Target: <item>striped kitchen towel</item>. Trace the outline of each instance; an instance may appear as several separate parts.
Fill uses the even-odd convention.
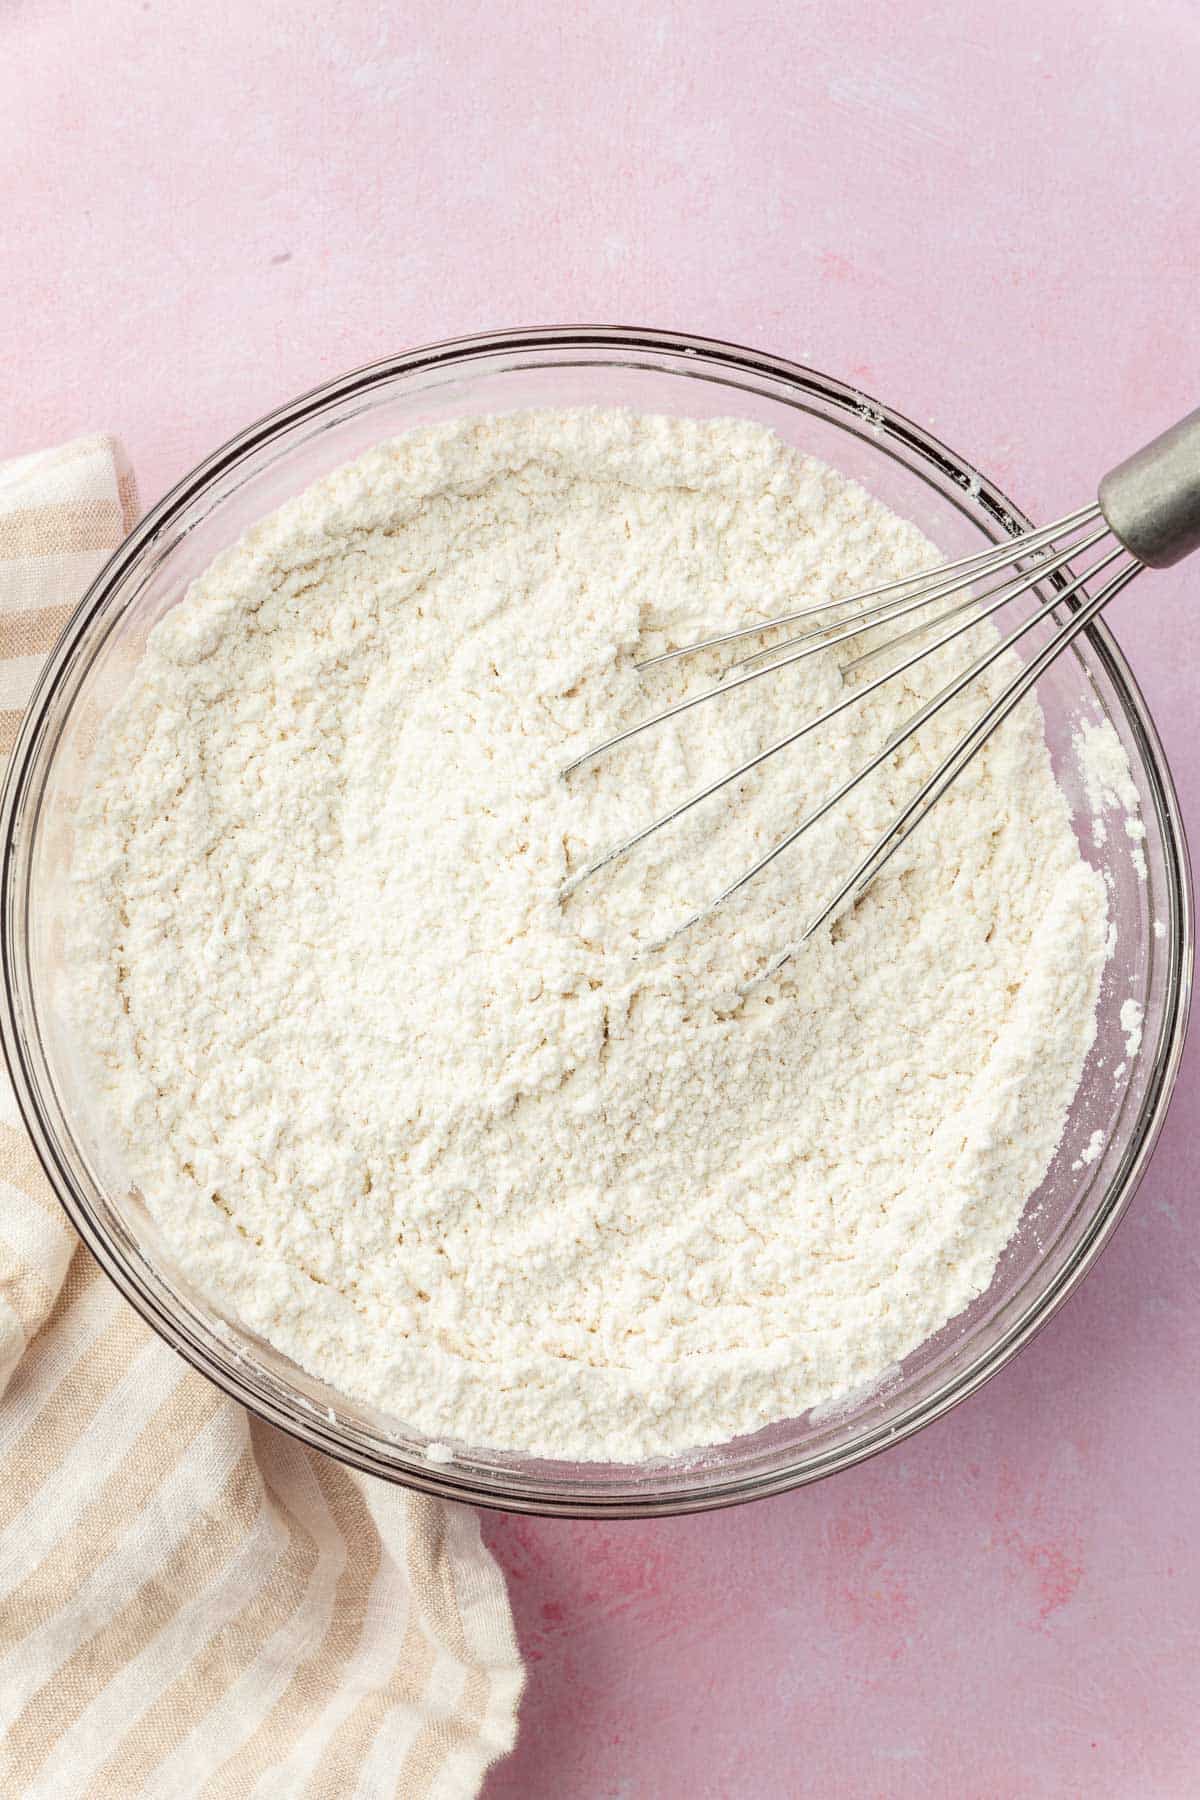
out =
[[[488,1765],[512,1747],[523,1678],[502,1576],[482,1543],[475,1513],[359,1476],[247,1415],[160,1342],[105,1280],[62,1214],[22,1127],[6,1076],[0,1079],[0,1794],[40,1800],[186,1800],[282,1800],[475,1795]],[[40,663],[85,586],[136,517],[134,486],[117,443],[100,435],[0,466],[0,751],[8,755]]]

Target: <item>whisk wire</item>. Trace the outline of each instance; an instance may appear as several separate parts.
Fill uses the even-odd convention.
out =
[[[946,645],[970,630],[1038,580],[1066,557],[1042,570],[1038,576],[1031,577],[1013,594],[1005,593],[972,617],[960,623],[868,684],[850,691],[831,706],[741,764],[695,792],[621,842],[613,846],[567,879],[560,890],[561,897],[566,898],[586,880],[628,853],[657,831],[667,826],[726,786],[744,777],[767,760],[830,721]],[[1074,594],[1086,576],[1080,576],[1057,594],[1016,633],[1012,641],[1053,606]],[[1007,647],[1009,640],[1005,640],[987,653],[987,660],[980,659],[980,666],[972,668],[975,675]],[[743,879],[713,904],[720,904],[756,873],[764,863],[747,872]],[[892,752],[908,733],[907,726],[895,741],[886,745],[877,760]],[[587,754],[597,755],[623,741],[621,736]],[[876,766],[873,761],[866,770],[860,770],[847,785],[847,789]],[[713,908],[707,907],[679,928],[686,929]],[[641,729],[671,715],[669,711],[632,729]],[[721,689],[711,689],[696,697],[696,701],[713,697]],[[568,773],[588,758],[586,753],[563,772]],[[771,672],[779,665],[770,665],[765,669],[756,671],[757,676]],[[1099,532],[1088,542],[1096,543],[1105,535]],[[942,699],[949,699],[952,695],[945,690]],[[960,691],[960,686],[951,685],[954,693]],[[834,799],[843,797],[841,790]]]
[[[836,916],[851,894],[856,902],[974,757],[990,735],[1016,707],[1056,659],[1096,617],[1109,600],[1141,572],[1143,565],[1135,560],[1116,574],[1092,600],[1086,602],[1045,648],[1008,685],[887,828],[835,894],[808,922],[800,938],[772,957],[764,969],[741,989],[743,999],[768,982],[825,923]]]
[[[601,743],[592,746],[563,767],[564,777],[644,732],[713,699],[723,697],[756,680],[861,635],[864,627],[861,614],[849,623],[830,634],[823,632],[808,633],[801,641],[803,646],[786,656],[731,680],[725,679],[654,714],[645,717]],[[1000,586],[1006,591],[1003,599],[979,613],[979,618],[1020,596],[1066,564],[1072,558],[1098,544],[1106,533],[1099,532],[1053,557],[1012,586],[1012,577]],[[905,616],[924,607],[944,593],[954,592],[962,584],[952,584],[933,593],[903,598],[888,615],[888,619]],[[931,645],[924,654],[929,654],[948,638]],[[858,689],[852,699],[872,690]]]
[[[827,643],[833,643],[877,629],[881,625],[906,616],[962,590],[963,581],[956,579],[900,598],[883,607],[864,610],[845,623],[853,627],[840,639],[829,638],[827,634],[833,627],[822,628],[755,652],[731,666],[735,669],[748,666],[762,659],[777,656],[797,645],[824,637]],[[997,583],[965,599],[959,604],[864,653],[842,667],[845,675],[861,663],[885,653],[892,647],[922,634],[947,619],[969,610],[984,600],[1009,588],[1026,571],[1012,569]],[[1014,588],[1009,598],[1015,598],[1074,558],[1095,546],[1106,535],[1103,530],[1064,549],[1055,557],[1039,564],[1022,586]]]
[[[946,599],[945,609],[854,655],[842,672],[846,676],[934,631],[937,636],[764,750],[690,796],[570,877],[560,889],[560,897],[667,825],[1033,589],[1110,536],[1115,544],[1081,575],[1068,570],[1066,580],[1003,638],[999,638],[922,704],[869,760],[708,904],[661,941],[666,944],[715,910],[781,855],[935,715],[1064,602],[1073,602],[1067,619],[1000,690],[804,928],[800,938],[774,957],[743,995],[767,980],[850,899],[860,897],[997,728],[1116,594],[1145,568],[1168,568],[1200,549],[1200,407],[1108,471],[1100,481],[1097,501],[1041,529],[916,575],[902,577],[855,595],[808,606],[660,653],[637,665],[643,669],[803,622],[822,622],[780,643],[750,653],[731,665],[721,682],[637,722],[575,758],[564,775],[650,728],[795,663]],[[1077,600],[1083,585],[1110,571],[1099,591]],[[980,594],[963,593],[981,578],[990,581]]]
[[[1123,553],[1120,545],[1085,574],[1078,577],[1067,588],[1041,604],[1034,613],[974,661],[919,709],[884,745],[800,821],[790,832],[709,902],[650,947],[659,950],[714,913],[784,853],[846,797],[852,789],[869,776],[909,738],[1033,628],[1045,619],[1063,600],[1071,598],[1083,584],[1111,564]],[[892,823],[836,897],[836,905],[853,889],[863,869],[908,817],[907,807]],[[802,934],[803,943],[829,914],[829,908]],[[1114,585],[1110,582],[1104,591],[1105,601],[1123,584],[1123,580]],[[879,870],[875,868],[857,893],[862,893]],[[1048,649],[1058,654],[1060,631]],[[930,779],[935,781],[949,763],[949,758]],[[1130,579],[1139,566],[1134,564],[1123,579]],[[880,685],[898,671],[891,672],[874,685]],[[928,782],[917,797],[918,801],[928,790]],[[991,708],[983,717],[991,723]],[[899,848],[906,831],[894,847]],[[886,856],[877,866],[882,869]]]
[[[1047,645],[1006,686],[888,828],[829,902],[810,920],[801,937],[802,944],[836,913],[852,891],[859,897],[977,753],[996,727],[1005,720],[1051,665],[1120,590],[1141,572],[1142,563],[1134,560],[1117,572],[1093,598],[1083,604]],[[1057,601],[1041,609],[1043,616]]]
[[[1100,505],[1093,503],[1034,532],[925,571],[893,580],[868,590],[781,615],[662,652],[635,665],[640,670],[728,644],[848,606],[875,599],[922,581],[938,581],[957,572],[958,578],[951,587],[961,587],[966,582],[1054,545],[1055,540],[1099,518]]]

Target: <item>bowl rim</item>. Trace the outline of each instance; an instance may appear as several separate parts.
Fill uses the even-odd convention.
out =
[[[11,752],[0,802],[0,964],[3,976],[0,1035],[20,1114],[57,1200],[108,1278],[158,1336],[229,1397],[309,1446],[366,1473],[443,1498],[533,1515],[609,1518],[662,1516],[715,1509],[785,1491],[851,1467],[939,1419],[996,1375],[1056,1312],[1092,1268],[1136,1192],[1158,1139],[1180,1065],[1187,1032],[1194,962],[1194,910],[1186,831],[1171,771],[1149,708],[1118,644],[1101,617],[1082,634],[1119,695],[1156,790],[1167,882],[1179,928],[1169,937],[1164,1020],[1141,1108],[1127,1150],[1077,1244],[1055,1276],[973,1367],[946,1381],[902,1415],[798,1466],[730,1475],[721,1482],[657,1494],[636,1490],[575,1494],[564,1488],[535,1494],[489,1485],[445,1467],[409,1457],[387,1460],[333,1435],[319,1420],[288,1411],[266,1391],[237,1386],[180,1318],[167,1311],[77,1193],[44,1107],[16,1013],[20,958],[27,935],[29,892],[17,886],[16,849],[26,809],[39,806],[31,787],[39,765],[43,786],[55,749],[46,745],[51,707],[79,646],[109,595],[186,507],[256,447],[351,396],[395,379],[488,357],[580,350],[593,363],[602,352],[685,357],[781,382],[889,434],[956,485],[967,489],[1005,537],[1032,528],[1030,521],[998,487],[921,426],[861,390],[795,361],[722,340],[646,327],[581,324],[505,329],[441,340],[360,366],[262,416],[203,459],[153,506],[110,556],[86,590],[40,672]]]

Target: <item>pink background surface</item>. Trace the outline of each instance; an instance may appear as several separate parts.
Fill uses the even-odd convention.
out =
[[[0,7],[0,182],[4,191],[0,331],[0,456],[103,427],[125,437],[147,502],[237,427],[321,379],[400,347],[491,326],[589,319],[693,329],[804,359],[888,398],[991,472],[1035,518],[1079,504],[1107,462],[1199,400],[1197,144],[1200,12],[1187,0],[921,5],[673,0],[623,6],[291,4],[286,0],[4,0]],[[643,1796],[1183,1797],[1196,1794],[1200,1642],[1196,1154],[1200,1059],[1191,1052],[1153,1168],[1099,1269],[1029,1350],[982,1394],[908,1444],[819,1487],[725,1514],[621,1527],[489,1518],[486,1535],[506,1567],[530,1675],[518,1751],[489,1781],[487,1799]],[[1200,820],[1200,745],[1195,728],[1198,570],[1142,583],[1112,616],[1158,718],[1190,820]]]

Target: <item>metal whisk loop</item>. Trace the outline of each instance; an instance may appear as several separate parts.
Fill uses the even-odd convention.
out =
[[[727,696],[739,688],[862,634],[864,625],[861,615],[831,634],[824,631],[807,634],[800,642],[804,646],[769,664],[731,680],[726,679],[655,714],[647,716],[603,742],[588,748],[561,770],[565,778],[585,764],[618,747],[643,732],[668,721],[708,701]],[[957,630],[952,637],[1034,587],[1048,575],[1059,571],[1071,558],[1095,546],[1106,535],[1102,530],[1050,559],[1012,586],[1012,578],[1002,584],[1003,596]],[[942,595],[957,590],[958,583],[897,602],[887,618],[905,616],[928,605]],[[949,637],[936,640],[922,655],[930,654],[943,643],[951,641]],[[873,689],[861,688],[851,697],[856,699]],[[831,711],[813,725],[835,715]],[[796,740],[784,739],[777,748]],[[888,678],[901,670],[890,670]]]
[[[809,921],[800,939],[777,956],[751,986],[767,979],[851,898],[859,898],[992,733],[1100,611],[1144,567],[1168,567],[1200,548],[1200,414],[1197,409],[1107,474],[1100,483],[1098,501],[1044,528],[953,562],[852,595],[754,623],[661,653],[637,665],[643,669],[805,621],[809,630],[743,657],[717,684],[641,720],[576,757],[563,771],[564,776],[649,729],[802,660],[955,596],[979,579],[1001,574],[1001,579],[854,657],[842,671],[847,677],[881,656],[932,632],[939,634],[873,680],[854,687],[824,712],[691,795],[571,876],[560,888],[560,897],[707,799],[1032,590],[1110,535],[1116,546],[1046,599],[1029,616],[973,660],[923,704],[884,745],[750,868],[653,948],[661,947],[712,913],[769,866],[936,714],[1035,627],[1123,556],[1129,558],[1092,597],[1084,599],[1043,648],[1008,682],[876,841],[838,890]]]
[[[980,611],[947,631],[931,643],[868,684],[850,691],[838,702],[745,762],[694,793],[623,841],[614,846],[570,877],[559,891],[564,899],[584,881],[633,849],[651,835],[671,823],[725,786],[742,778],[775,754],[787,748],[925,659],[935,651],[959,637],[1043,578],[1045,574],[1065,563],[1068,553],[1064,553],[1033,576],[1027,577],[1014,592],[1005,592]],[[568,774],[588,759],[618,745],[638,732],[698,703],[724,692],[729,688],[716,687],[677,707],[644,721],[582,756],[563,771]],[[838,794],[837,799],[895,749],[900,737],[883,749],[867,769],[858,771]],[[1085,577],[1081,576],[1060,593],[1027,623],[1035,623],[1045,610],[1074,594]],[[729,892],[735,891],[778,854],[778,849],[747,873]],[[781,664],[772,664],[732,685],[737,685],[775,671]],[[712,909],[705,908],[679,929],[685,929]],[[988,658],[992,660],[1008,645],[1005,639]],[[1086,542],[1088,546],[1098,543],[1104,534],[1099,532]],[[973,666],[970,678],[988,664],[982,661],[978,668]],[[728,893],[721,896],[715,905],[729,897]],[[948,690],[942,698],[948,699],[952,696]],[[835,644],[841,640],[836,638],[830,641]]]
[[[980,749],[992,732],[1015,708],[1058,657],[1121,589],[1141,572],[1142,564],[1131,560],[1055,634],[1055,638],[1034,657],[991,704],[970,731],[898,817],[890,831],[883,835],[841,890],[805,928],[804,940],[810,936],[835,913],[852,888],[858,899],[896,851]],[[1050,611],[1056,602],[1050,602],[1043,611]],[[940,703],[942,695],[929,705]]]
[[[855,594],[782,615],[658,654],[635,665],[640,671],[693,654],[720,647],[841,608],[856,605],[906,587],[911,593],[914,583],[937,581],[957,572],[958,580],[950,585],[955,588],[1053,544],[1059,538],[1100,516],[1100,507],[1095,502],[1035,532],[914,575],[901,578]]]
[[[865,609],[853,616],[854,635],[867,632],[962,590],[967,576],[941,582],[946,565],[911,580],[912,592],[880,607]],[[844,673],[885,652],[889,647],[919,635],[936,624],[974,606],[979,601],[1002,590],[1027,571],[1011,566],[999,582],[929,620],[918,624],[905,634],[861,655],[845,666]],[[734,669],[746,667],[767,658],[775,657],[799,644],[823,635],[835,627],[830,625],[752,652],[730,666]],[[1095,544],[1102,532],[1066,548],[1053,560],[1040,561],[1025,587],[1062,566],[1064,562]],[[1047,542],[1014,554],[1010,547],[1004,551],[1004,564],[1017,564],[1028,554],[1040,559],[1057,546]],[[1004,565],[998,561],[992,566],[974,572],[969,579],[991,574]],[[1081,519],[1059,522],[1068,529],[1079,529]],[[924,585],[932,580],[937,584],[931,588]],[[1098,509],[1090,509],[1093,519]]]
[[[1035,613],[985,652],[935,695],[865,763],[856,769],[843,784],[812,810],[783,838],[705,906],[691,915],[663,939],[657,941],[653,948],[661,948],[716,911],[794,844],[848,795],[852,789],[871,774],[931,718],[1031,630],[1045,619],[1061,602],[1074,596],[1082,585],[1123,554],[1119,545],[1084,575],[1079,576],[1060,593],[1040,604]],[[894,835],[909,817],[911,806],[900,813],[831,902],[805,930],[800,941],[804,941],[835,911],[852,889],[856,888],[855,897],[859,898],[882,867],[908,834],[907,829],[893,839]],[[924,786],[912,804],[917,804],[976,730],[976,726]],[[1106,586],[1101,603],[1105,601],[1136,573],[1139,566],[1135,563],[1120,577]],[[1012,688],[1011,683],[984,716],[987,727],[984,737],[1004,714],[995,714],[994,709]],[[893,845],[856,889],[863,872],[880,853],[886,843]],[[1058,642],[1061,631],[1049,647],[1052,661],[1061,646]],[[881,685],[899,670],[890,672],[873,686]],[[928,653],[919,653],[919,657],[900,667],[907,667]],[[968,755],[961,766],[971,759]],[[958,630],[970,629],[969,625]]]
[[[1143,566],[1135,560],[1117,573],[1055,636],[1053,640],[1011,681],[880,837],[829,901],[809,921],[799,939],[781,952],[742,990],[747,995],[770,980],[823,925],[832,920],[850,899],[857,903],[887,864],[1008,715],[1015,709],[1053,662],[1096,617],[1109,600],[1140,573]]]

